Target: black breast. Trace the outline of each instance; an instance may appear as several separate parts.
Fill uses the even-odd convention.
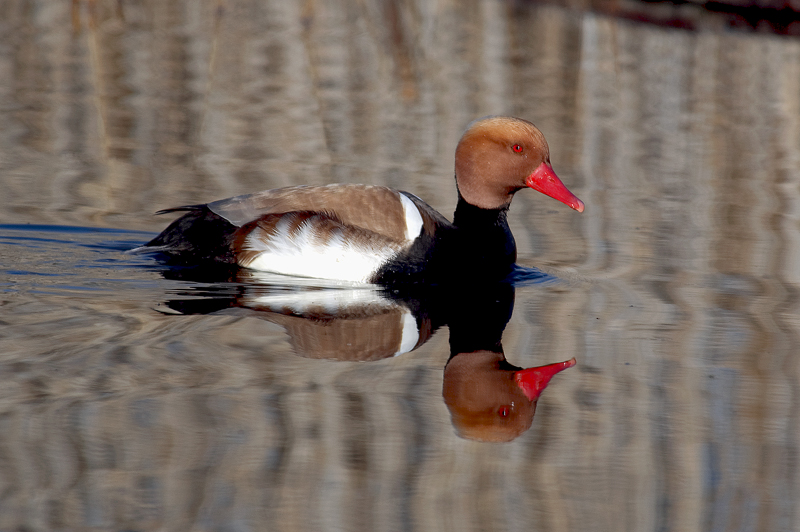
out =
[[[480,209],[460,199],[454,217],[454,224],[439,223],[432,232],[424,231],[411,248],[386,264],[376,275],[374,282],[390,285],[409,284],[429,284],[433,285],[500,281],[510,274],[516,259],[516,245],[507,223],[507,207],[499,209]]]

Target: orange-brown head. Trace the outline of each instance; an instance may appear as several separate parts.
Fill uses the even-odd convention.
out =
[[[562,202],[581,213],[584,209],[584,203],[571,193],[554,173],[550,163],[549,147],[541,131],[528,121],[513,117],[493,116],[474,121],[467,129],[456,148],[455,165],[456,181],[461,197],[470,204],[487,209],[500,208],[509,204],[515,192],[526,187],[535,189]]]

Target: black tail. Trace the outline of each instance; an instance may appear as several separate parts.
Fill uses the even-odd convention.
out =
[[[161,210],[157,214],[186,211],[183,216],[174,221],[155,238],[143,246],[131,251],[140,252],[157,252],[167,255],[169,262],[190,265],[208,262],[235,264],[235,258],[230,247],[237,227],[211,211],[206,205],[194,205]]]

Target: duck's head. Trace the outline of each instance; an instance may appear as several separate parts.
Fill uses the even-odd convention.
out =
[[[526,187],[532,188],[562,202],[581,213],[584,209],[584,203],[568,190],[554,172],[550,163],[549,148],[544,136],[538,128],[528,121],[513,117],[493,116],[477,120],[470,124],[459,142],[456,150],[455,165],[456,180],[460,196],[469,203],[480,208],[491,209],[501,208],[509,204],[515,192]]]

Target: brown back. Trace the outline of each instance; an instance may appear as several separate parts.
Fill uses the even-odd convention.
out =
[[[385,236],[393,241],[404,242],[406,226],[403,207],[400,197],[400,193],[388,187],[352,184],[336,184],[323,186],[296,186],[264,191],[217,201],[207,204],[211,211],[239,227],[264,215],[303,211],[310,211],[332,214],[344,224],[363,228]]]

